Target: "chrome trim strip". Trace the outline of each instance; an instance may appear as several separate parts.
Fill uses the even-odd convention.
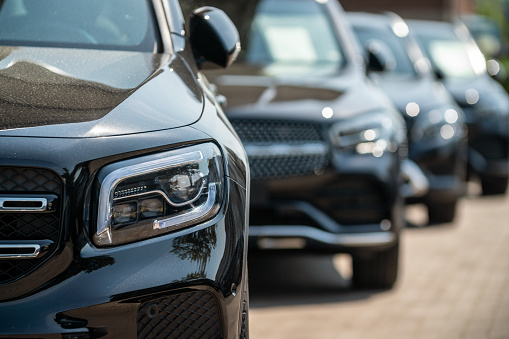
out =
[[[14,245],[16,244],[8,245],[1,245],[0,243],[0,250],[5,249],[21,249],[25,248],[29,249],[33,249],[32,253],[21,254],[15,253],[10,253],[4,254],[0,253],[0,258],[5,259],[10,259],[29,258],[33,258],[37,257],[40,253],[41,250],[41,246],[37,244],[24,244]]]
[[[250,144],[246,144],[244,147],[248,156],[251,157],[264,157],[302,155],[327,155],[328,149],[327,145],[323,143],[309,143],[307,144],[294,145],[288,144],[258,145]]]
[[[363,233],[341,234],[333,234],[313,227],[300,225],[290,226],[266,225],[268,226],[249,226],[249,237],[268,238],[300,238],[313,240],[322,243],[330,245],[356,247],[369,247],[375,245],[383,245],[393,243],[396,239],[394,233],[390,232],[371,232]]]
[[[0,211],[19,212],[42,212],[47,210],[48,202],[46,198],[18,197],[0,197]],[[34,207],[29,206],[21,207],[8,207],[4,206],[6,202],[14,202],[21,203],[19,202],[36,203],[40,203],[40,206]]]

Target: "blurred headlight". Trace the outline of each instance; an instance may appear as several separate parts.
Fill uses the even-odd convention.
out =
[[[217,214],[222,202],[224,182],[223,163],[220,151],[214,144],[201,144],[198,145],[112,164],[102,169],[99,175],[100,186],[97,225],[94,241],[98,246],[118,245],[152,237],[205,221]]]
[[[411,134],[411,139],[415,142],[424,142],[432,140],[436,138],[440,141],[452,139],[456,134],[462,132],[459,113],[453,109],[435,109],[415,117],[416,120],[412,127]]]
[[[332,140],[336,147],[345,150],[353,151],[359,154],[371,154],[376,157],[382,156],[386,150],[393,152],[397,150],[397,145],[394,141],[395,128],[392,119],[388,116],[382,113],[376,114],[367,114],[351,118],[337,123],[332,126],[331,131]]]

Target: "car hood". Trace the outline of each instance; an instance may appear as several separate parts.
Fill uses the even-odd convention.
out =
[[[377,77],[378,81],[385,92],[392,100],[402,114],[406,112],[407,105],[412,102],[417,104],[422,112],[430,111],[436,109],[446,106],[453,108],[457,107],[456,103],[446,89],[443,84],[430,78],[413,76],[411,77],[399,77],[389,75]]]
[[[284,76],[277,70],[244,65],[235,65],[225,72],[207,74],[211,81],[218,86],[218,92],[228,98],[226,113],[231,118],[262,118],[304,120],[334,120],[346,118],[367,112],[393,110],[393,106],[385,95],[356,69],[345,69],[341,71],[327,72],[316,69],[311,73],[305,73],[302,69],[294,71],[290,77],[287,69]],[[321,114],[325,107],[331,107],[334,113],[332,117],[326,118]]]
[[[168,129],[191,124],[200,118],[203,105],[201,90],[180,58],[171,55],[133,52],[53,48],[20,47],[0,47],[0,136],[20,136],[78,138],[112,136]]]
[[[482,75],[474,78],[464,79],[444,79],[444,85],[453,96],[457,103],[462,107],[467,108],[471,108],[477,111],[492,111],[506,115],[509,113],[509,96],[502,86],[496,81],[487,75]],[[467,96],[469,99],[470,103],[467,102]]]

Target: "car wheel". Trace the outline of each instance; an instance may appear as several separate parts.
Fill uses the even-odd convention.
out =
[[[391,288],[396,281],[398,272],[399,252],[399,240],[397,243],[388,249],[381,251],[373,252],[365,255],[361,254],[352,256],[352,271],[353,269],[352,281],[354,286],[360,288]]]
[[[496,195],[505,194],[506,191],[508,186],[508,178],[504,177],[503,178],[493,177],[486,177],[481,179],[482,193],[482,194],[486,196],[489,195]]]
[[[451,201],[453,202],[429,203],[427,204],[428,212],[428,216],[429,224],[446,223],[452,222],[455,218],[456,210],[457,200]]]

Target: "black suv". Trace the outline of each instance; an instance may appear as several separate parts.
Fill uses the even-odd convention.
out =
[[[441,22],[409,20],[409,26],[416,34],[423,49],[431,61],[437,75],[465,112],[468,129],[469,153],[469,169],[480,178],[484,195],[503,194],[507,191],[509,172],[509,96],[503,87],[497,81],[490,77],[486,69],[486,61],[480,50],[464,25]]]
[[[0,337],[63,338],[154,338],[237,338],[247,336],[248,306],[246,264],[249,175],[246,153],[212,94],[200,69],[208,64],[226,67],[235,59],[240,47],[237,30],[222,11],[209,7],[196,9],[190,20],[189,35],[184,30],[183,16],[177,1],[113,0],[6,0],[0,2]]]
[[[252,179],[250,233],[251,249],[280,250],[292,249],[322,252],[343,252],[352,254],[354,285],[365,287],[390,287],[395,283],[397,275],[399,244],[403,208],[400,190],[405,177],[400,166],[407,156],[405,123],[401,115],[381,90],[372,84],[366,76],[360,50],[353,37],[342,8],[336,1],[292,0],[266,0],[258,2],[247,2],[241,6],[234,1],[226,2],[224,8],[240,29],[246,49],[241,61],[226,72],[208,74],[227,99],[227,115],[243,142],[249,157]]]
[[[390,97],[406,120],[409,146],[409,158],[418,164],[429,180],[429,192],[422,197],[410,199],[410,202],[424,202],[427,206],[430,223],[450,222],[454,219],[457,202],[464,192],[467,166],[467,134],[464,113],[441,83],[435,78],[428,60],[424,56],[407,25],[400,17],[394,14],[349,13],[348,16],[352,23],[354,31],[365,50],[371,76]]]

